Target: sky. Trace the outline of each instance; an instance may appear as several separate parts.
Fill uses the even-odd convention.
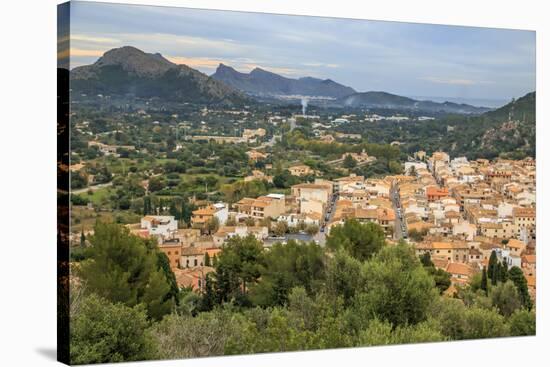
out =
[[[243,72],[248,72],[256,67],[294,78],[309,76],[332,80],[352,87],[358,91],[384,91],[406,96],[446,97],[458,100],[508,100],[535,90],[535,32],[530,31],[330,18],[189,9],[185,8],[78,2],[72,2],[70,13],[70,42],[71,68],[95,62],[104,52],[113,48],[129,45],[150,53],[158,52],[173,62],[190,66],[211,75],[219,64],[223,63]]]

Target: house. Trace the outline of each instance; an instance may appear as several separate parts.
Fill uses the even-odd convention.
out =
[[[333,187],[331,184],[321,183],[305,183],[303,184],[293,185],[291,188],[291,192],[296,201],[299,206],[299,212],[304,214],[311,213],[317,213],[324,216],[326,207],[331,197]]]
[[[250,150],[252,151],[247,151],[246,153],[250,160],[256,162],[262,160],[264,160],[269,156],[265,153],[264,153],[254,150]]]
[[[505,247],[509,250],[511,255],[517,256],[521,256],[525,250],[527,245],[523,242],[519,240],[515,239],[511,239],[506,243]]]
[[[466,242],[462,241],[447,242],[437,241],[425,241],[425,242],[416,244],[415,247],[417,256],[419,256],[429,252],[432,258],[442,258],[447,260],[450,262],[458,262],[467,263],[470,255],[470,248]]]
[[[535,275],[536,273],[536,255],[532,254],[533,255],[523,255],[521,258],[521,267],[525,275]]]
[[[264,172],[257,170],[253,170],[251,175],[247,176],[244,178],[244,182],[247,182],[257,180],[263,180],[269,182],[267,183],[272,183],[273,181],[273,176],[269,176],[264,173]]]
[[[428,202],[431,202],[438,201],[444,198],[449,196],[449,192],[447,188],[440,188],[432,186],[431,186],[426,189],[426,195]]]
[[[364,149],[359,153],[355,153],[351,152],[342,154],[341,159],[344,160],[348,156],[350,156],[359,164],[375,160],[375,158],[368,155]]]
[[[315,225],[320,226],[322,219],[321,214],[314,212],[309,212],[307,213],[294,213],[284,214],[278,217],[278,222],[285,222],[288,227],[295,227],[302,223],[306,225]]]
[[[194,228],[204,228],[204,225],[210,221],[215,217],[218,219],[220,225],[224,225],[229,216],[228,206],[224,203],[217,203],[192,211],[191,224]]]
[[[191,288],[194,292],[201,293],[204,291],[205,285],[206,275],[214,271],[213,267],[200,266],[202,267],[187,268],[183,269],[176,269],[174,272],[177,284],[180,289],[187,288]]]
[[[184,268],[195,267],[204,265],[204,259],[205,249],[200,246],[196,246],[192,245],[192,246],[185,247],[181,249],[180,263],[180,267]]]
[[[254,138],[259,137],[264,137],[266,134],[266,130],[262,128],[257,128],[259,129],[244,129],[243,132],[242,137],[248,141],[254,140]]]
[[[536,239],[535,229],[536,230],[536,208],[522,208],[518,207],[513,209],[513,223],[515,227],[516,233],[517,236],[521,236],[522,230],[526,232],[528,239]]]
[[[239,214],[258,219],[271,218],[275,218],[286,212],[285,199],[285,194],[280,194],[272,193],[265,196],[261,196],[255,199],[251,198],[244,198],[235,203],[234,206]]]
[[[141,229],[146,230],[150,236],[157,236],[165,238],[170,238],[174,235],[178,228],[178,224],[174,216],[153,216],[149,215],[142,218],[140,224]]]
[[[450,262],[446,267],[445,271],[451,275],[451,283],[461,285],[468,283],[471,278],[475,272],[473,268],[469,265],[464,263]]]
[[[218,230],[213,236],[214,246],[218,248],[223,246],[224,243],[229,239],[236,236],[245,237],[251,235],[257,239],[257,240],[262,241],[269,236],[269,232],[268,227],[264,226],[221,226]]]
[[[296,165],[288,168],[289,171],[291,175],[300,177],[314,174],[314,170],[308,166],[306,165]]]
[[[182,245],[178,238],[164,240],[161,244],[158,245],[159,250],[164,253],[167,257],[169,261],[170,267],[172,269],[178,268],[180,265],[180,260]]]

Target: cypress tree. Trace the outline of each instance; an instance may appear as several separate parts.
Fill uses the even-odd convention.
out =
[[[485,267],[483,267],[481,281],[481,286],[480,284],[481,289],[485,292],[486,296],[488,293],[488,286],[487,271]]]
[[[501,263],[499,262],[497,262],[496,266],[493,267],[493,274],[491,278],[491,284],[494,286],[496,286],[498,281],[500,281],[501,267],[502,269]]]
[[[84,235],[83,228],[81,233],[80,240],[80,245],[83,249],[86,245],[86,241],[85,243],[86,239],[85,234]]]
[[[506,263],[504,262],[502,262],[500,270],[499,279],[501,282],[505,283],[508,279],[508,267]]]
[[[487,277],[493,281],[494,276],[495,278],[496,276],[496,268],[498,261],[497,256],[495,251],[493,250],[491,253],[489,260],[487,271]],[[496,280],[495,280],[493,284],[496,284]]]
[[[530,311],[533,305],[528,290],[527,282],[525,277],[523,273],[519,267],[513,266],[508,273],[509,279],[515,284],[523,306]]]
[[[211,265],[210,257],[207,251],[205,254],[205,258],[204,265],[210,267]]]

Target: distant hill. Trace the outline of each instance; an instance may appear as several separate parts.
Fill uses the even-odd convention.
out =
[[[519,120],[527,123],[536,121],[536,92],[531,92],[520,98],[516,99],[501,107],[492,111],[486,113],[485,116],[492,119],[503,120]]]
[[[93,64],[74,68],[71,72],[71,89],[78,94],[99,94],[149,98],[158,97],[168,101],[177,102],[207,103],[235,105],[248,102],[249,98],[242,93],[200,72],[185,65],[178,65],[171,62],[158,53],[154,54],[146,53],[134,47],[126,46],[108,51]]]
[[[489,108],[472,106],[467,104],[459,104],[451,102],[445,102],[441,103],[430,101],[421,101],[410,98],[379,91],[368,91],[370,92],[355,93],[336,100],[336,104],[346,107],[361,108],[378,108],[398,110],[409,110],[420,111],[428,113],[446,113],[469,114],[480,114],[489,111]]]
[[[500,108],[482,115],[478,124],[477,129],[485,130],[479,141],[480,148],[490,151],[508,152],[512,152],[511,158],[522,157],[524,154],[535,158],[536,152],[536,92],[531,92],[520,98],[511,102]]]
[[[338,98],[357,92],[353,88],[342,85],[329,79],[321,79],[310,77],[305,77],[297,79],[288,78],[269,71],[258,68],[253,69],[250,73],[243,73],[221,63],[212,77],[213,78],[235,88],[252,95],[263,96],[290,95],[315,96]]]

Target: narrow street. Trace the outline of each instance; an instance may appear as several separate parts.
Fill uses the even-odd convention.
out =
[[[331,197],[326,211],[325,216],[323,219],[323,223],[320,228],[319,232],[314,236],[314,240],[318,242],[322,246],[324,246],[326,241],[326,230],[327,230],[326,226],[332,219],[334,215],[335,211],[335,205],[338,198],[338,194],[334,193]]]
[[[394,235],[394,239],[399,240],[403,238],[407,238],[406,230],[404,222],[402,218],[403,213],[402,213],[400,204],[399,200],[399,196],[395,188],[391,188],[390,195],[391,199],[395,213],[395,222]]]

